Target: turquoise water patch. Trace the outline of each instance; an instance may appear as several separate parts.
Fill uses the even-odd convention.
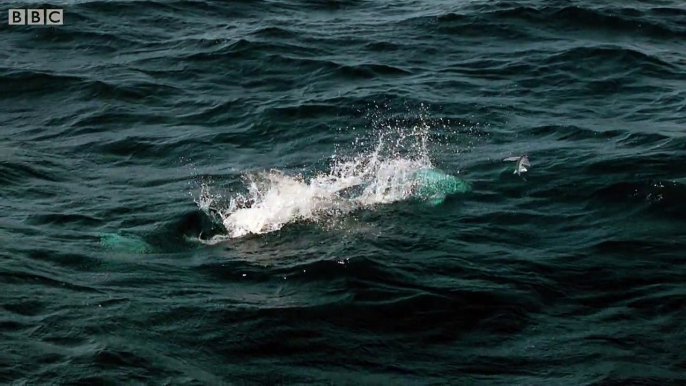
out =
[[[152,253],[153,249],[151,245],[138,236],[130,235],[125,235],[110,233],[100,235],[100,246],[104,249],[117,252],[143,254]]]

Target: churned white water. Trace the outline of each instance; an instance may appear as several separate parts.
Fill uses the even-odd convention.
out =
[[[272,170],[242,175],[246,192],[232,194],[228,204],[220,208],[217,203],[220,194],[213,192],[211,186],[203,183],[200,196],[196,201],[201,209],[209,213],[210,209],[219,216],[228,233],[224,236],[215,236],[209,243],[217,242],[229,238],[236,238],[251,234],[261,234],[275,231],[292,222],[301,221],[317,222],[321,219],[344,215],[358,209],[405,200],[412,197],[414,185],[411,175],[421,169],[433,167],[428,154],[428,126],[420,125],[404,130],[387,127],[378,135],[373,149],[348,156],[333,154],[330,170],[316,174],[308,178],[299,174],[287,174],[278,170]],[[353,148],[359,148],[363,141],[359,139]]]

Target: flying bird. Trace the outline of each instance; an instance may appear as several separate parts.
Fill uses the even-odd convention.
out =
[[[516,157],[509,157],[504,159],[503,161],[508,162],[516,162],[516,165],[515,170],[513,174],[522,175],[520,174],[526,172],[529,170],[525,167],[530,167],[529,159],[527,155],[522,155],[524,156]]]

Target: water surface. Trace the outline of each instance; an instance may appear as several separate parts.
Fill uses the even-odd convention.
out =
[[[74,1],[54,3],[66,10],[64,27],[0,26],[0,244],[2,292],[0,378],[6,383],[292,384],[675,385],[686,382],[686,284],[686,49],[686,8],[681,1],[394,1],[364,0],[184,1]],[[469,181],[473,189],[432,206],[413,196],[406,176],[428,166]],[[531,170],[519,177],[503,158],[528,154]],[[25,8],[29,5],[13,2],[4,8]]]

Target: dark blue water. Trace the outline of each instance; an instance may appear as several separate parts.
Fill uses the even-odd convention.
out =
[[[238,384],[431,385],[686,385],[686,4],[680,0],[582,1],[408,1],[353,0],[183,1],[73,1],[45,4],[3,3],[3,8],[64,7],[64,26],[48,27],[0,25],[0,376],[3,384]],[[470,183],[470,192],[446,195],[436,206],[414,196],[406,175],[419,167],[431,167]],[[519,176],[503,158],[527,154],[532,164]]]

